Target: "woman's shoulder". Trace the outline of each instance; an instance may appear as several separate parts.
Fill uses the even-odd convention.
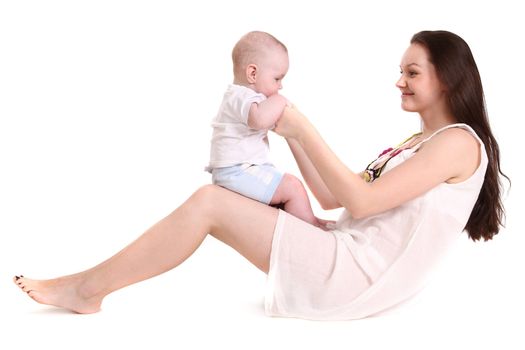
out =
[[[480,144],[479,139],[472,129],[465,125],[459,124],[456,126],[451,126],[436,133],[430,138],[427,141],[428,146],[438,147],[441,149],[457,152],[478,153]]]
[[[424,151],[432,153],[441,157],[446,160],[450,167],[455,170],[455,175],[450,178],[447,182],[451,183],[461,181],[471,176],[473,172],[477,169],[480,163],[482,149],[481,144],[477,136],[470,128],[458,127],[449,127],[437,133],[427,141]]]

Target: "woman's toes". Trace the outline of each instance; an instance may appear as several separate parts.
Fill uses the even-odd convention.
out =
[[[19,280],[15,282],[18,287],[22,289],[25,287],[25,283],[24,285],[23,281]]]
[[[29,287],[31,284],[30,280],[29,286],[28,287],[28,282],[22,275],[20,276],[15,276],[14,280],[17,285],[22,291],[27,292],[29,289]]]
[[[30,290],[28,291],[27,292],[28,296],[32,298],[34,300],[38,302],[38,300],[37,300],[35,295],[35,291],[31,290]]]

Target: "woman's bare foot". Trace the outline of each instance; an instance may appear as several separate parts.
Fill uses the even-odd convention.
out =
[[[13,280],[21,290],[25,292],[34,300],[42,304],[51,305],[67,309],[81,314],[94,313],[100,310],[102,299],[99,297],[87,297],[83,295],[81,285],[82,281],[79,277],[71,276],[48,280],[34,280],[26,278],[22,276],[15,276]]]

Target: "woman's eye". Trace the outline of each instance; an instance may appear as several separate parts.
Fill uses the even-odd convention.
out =
[[[418,73],[413,71],[409,71],[407,72],[406,72],[409,77],[413,77],[417,75]],[[401,75],[405,73],[403,70],[400,70],[400,73]]]

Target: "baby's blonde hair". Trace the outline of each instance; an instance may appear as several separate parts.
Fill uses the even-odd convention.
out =
[[[234,76],[239,77],[243,75],[246,68],[249,64],[259,64],[260,59],[266,54],[266,52],[277,47],[282,48],[287,54],[287,49],[285,45],[269,33],[258,31],[253,31],[244,35],[236,44],[233,49],[232,54]]]

